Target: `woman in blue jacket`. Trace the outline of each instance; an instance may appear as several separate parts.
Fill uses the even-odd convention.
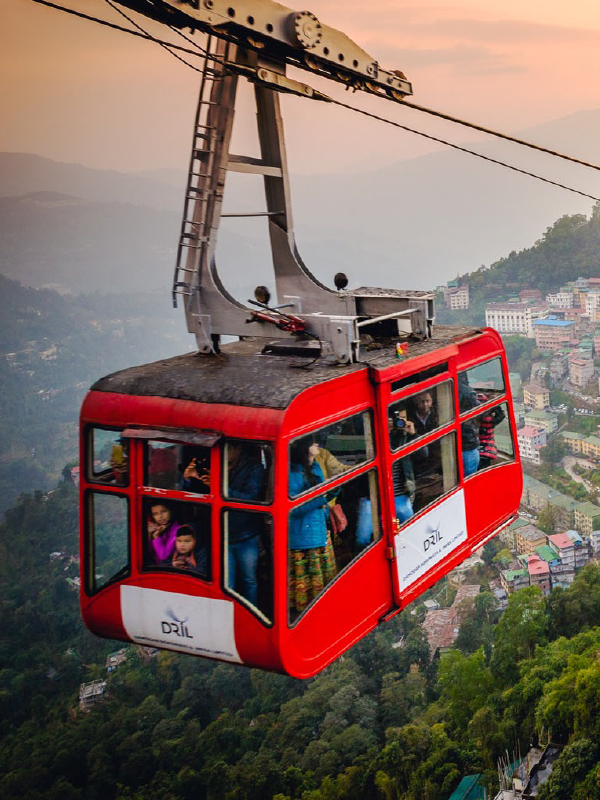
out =
[[[323,494],[291,511],[289,529],[290,571],[289,601],[291,614],[296,617],[322,592],[324,588],[336,575],[335,555],[329,531],[327,527],[328,514],[327,495]],[[292,444],[290,451],[290,465],[289,488],[292,498],[324,481],[324,474],[315,459],[319,452],[319,444],[306,438]]]

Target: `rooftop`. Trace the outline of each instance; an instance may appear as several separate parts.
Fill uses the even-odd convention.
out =
[[[536,410],[527,411],[526,416],[535,419],[543,420],[548,421],[553,419],[557,419],[557,415],[547,411],[543,410]]]
[[[518,436],[533,437],[538,436],[543,432],[543,429],[538,428],[531,426],[526,426],[517,431]]]
[[[548,318],[550,319],[540,319],[533,322],[534,327],[545,327],[568,328],[573,327],[573,322],[569,320],[562,320],[554,319]]]
[[[400,366],[404,369],[398,378],[410,373],[416,359],[474,335],[474,330],[465,326],[434,326],[434,337],[410,344],[410,355],[403,362],[398,361],[394,343],[370,350],[361,347],[361,362],[343,366],[328,364],[322,359],[309,368],[291,369],[309,364],[312,357],[281,355],[262,353],[269,339],[247,339],[222,346],[222,352],[218,357],[193,353],[130,368],[103,377],[92,386],[93,391],[161,397],[207,403],[226,403],[243,406],[282,409],[287,408],[295,397],[308,388],[342,376],[368,370],[385,370],[392,366]]]
[[[597,517],[600,513],[600,508],[594,504],[588,501],[586,501],[577,505],[575,509],[578,512],[587,516],[593,517]]]
[[[556,560],[557,556],[555,551],[548,545],[543,545],[535,549],[537,554],[543,561],[550,562]]]
[[[550,534],[548,538],[558,549],[565,549],[573,547],[573,542],[567,533]]]
[[[540,558],[537,554],[529,556],[528,565],[528,570],[530,575],[544,575],[549,574],[549,566],[547,562]]]
[[[518,570],[509,570],[501,571],[508,583],[512,582],[515,578],[522,577],[526,575],[526,569],[520,569]]]

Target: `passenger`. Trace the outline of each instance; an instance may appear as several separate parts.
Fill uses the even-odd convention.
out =
[[[335,555],[327,525],[328,499],[326,495],[322,495],[292,510],[290,515],[289,546],[290,552],[289,601],[291,613],[300,614],[336,575]],[[320,445],[305,438],[292,444],[290,450],[290,462],[289,491],[293,497],[323,482],[325,478],[317,460]]]
[[[203,494],[208,492],[210,484],[209,461],[209,455],[207,456],[198,447],[197,454],[192,457],[185,467],[181,481],[181,489],[185,491]]]
[[[128,481],[128,459],[123,440],[119,439],[119,443],[112,445],[111,456],[109,462],[112,472],[112,480],[118,485],[126,485]]]
[[[227,586],[237,592],[256,607],[258,602],[257,568],[259,553],[260,536],[264,529],[263,516],[256,513],[234,510],[227,513],[228,529],[228,563]],[[267,485],[267,473],[259,459],[248,454],[242,443],[229,441],[227,445],[227,496],[232,499],[247,501],[260,501],[264,499]],[[183,474],[182,489],[192,486],[196,483],[205,487],[210,486],[210,472],[206,466],[199,467],[199,459],[195,457],[191,459]],[[189,487],[190,491],[198,491]]]
[[[435,430],[439,427],[438,411],[434,403],[432,391],[424,391],[410,399],[407,409],[407,418],[413,423],[415,436],[423,436]],[[412,459],[415,477],[417,478],[431,472],[433,463],[440,463],[440,445],[438,441],[417,450],[414,454]]]
[[[403,523],[414,514],[413,505],[416,488],[415,476],[412,461],[413,456],[406,456],[395,461],[392,467],[392,478],[396,519]],[[415,436],[415,430],[414,423],[407,419],[407,410],[397,410],[388,415],[388,425],[391,449],[395,450],[407,443]],[[370,543],[373,532],[372,507],[371,500],[366,497],[360,497],[356,535],[356,543],[359,550],[363,549]]]
[[[172,556],[174,552],[177,533],[180,524],[174,520],[174,516],[170,505],[163,501],[155,501],[150,504],[150,517],[148,521],[149,549],[153,556],[156,563],[164,562]]]
[[[461,424],[461,441],[462,457],[464,478],[476,472],[478,468],[480,459],[479,442],[479,423],[478,418],[473,418]],[[469,386],[467,374],[458,372],[459,407],[462,414],[479,405],[475,391]]]
[[[171,558],[164,562],[174,567],[206,576],[207,572],[207,558],[206,547],[197,547],[197,537],[195,532],[191,526],[187,525],[180,525],[176,532],[175,550]]]
[[[480,459],[479,468],[484,469],[498,460],[498,452],[495,440],[494,428],[502,422],[505,418],[505,414],[501,406],[496,406],[478,417],[479,423],[479,443]],[[480,404],[486,403],[490,398],[486,395],[482,393],[477,393],[477,399]]]

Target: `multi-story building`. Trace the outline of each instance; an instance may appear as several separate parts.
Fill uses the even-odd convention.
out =
[[[579,357],[569,359],[569,380],[572,385],[583,388],[588,385],[593,378],[594,374],[594,367],[593,360]]]
[[[521,458],[531,461],[538,466],[541,462],[540,451],[546,444],[546,431],[541,428],[536,428],[529,426],[525,426],[517,431],[519,450]]]
[[[452,310],[469,309],[469,286],[467,285],[460,286],[448,287],[444,289],[444,299],[446,306]]]
[[[590,317],[590,321],[595,322],[600,321],[600,291],[589,290],[585,295],[585,307],[586,315]]]
[[[593,555],[597,560],[600,555],[600,530],[593,531],[590,535],[590,544]]]
[[[574,565],[576,570],[580,569],[588,563],[591,557],[590,547],[588,538],[583,539],[577,531],[573,530],[566,531],[574,544]]]
[[[574,523],[574,508],[578,505],[577,501],[569,497],[524,473],[523,478],[523,488],[522,503],[534,511],[538,512],[550,507],[554,515],[556,524],[564,530],[572,528]]]
[[[486,326],[494,328],[500,333],[511,334],[517,334],[532,337],[532,313],[531,306],[523,303],[491,303],[486,305],[485,311],[486,319]]]
[[[550,375],[553,385],[555,385],[561,381],[567,373],[568,369],[568,356],[564,351],[556,350],[553,355],[550,363],[549,370]]]
[[[575,570],[575,546],[573,541],[566,531],[561,533],[553,534],[548,536],[548,543],[557,553],[563,566],[568,570]]]
[[[539,410],[533,409],[525,413],[524,417],[525,425],[545,430],[547,435],[549,435],[558,429],[558,415],[554,413],[543,410]]]
[[[537,384],[527,384],[523,389],[524,404],[539,410],[542,410],[550,404],[550,392],[548,388],[536,385]]]
[[[600,527],[600,508],[591,502],[587,501],[577,505],[574,510],[574,523],[576,530],[588,537],[590,537],[595,528]]]
[[[559,435],[560,437],[567,446],[569,452],[577,455],[582,454],[582,444],[586,437],[581,433],[569,431],[562,431]]]
[[[518,554],[527,554],[535,552],[536,548],[546,544],[546,534],[532,524],[521,527],[516,530],[516,549]]]
[[[548,304],[554,309],[569,309],[573,307],[573,290],[565,287],[558,292],[547,295],[545,299]]]
[[[561,320],[554,317],[550,317],[545,319],[538,319],[532,322],[532,328],[537,348],[543,351],[550,352],[555,351],[575,343],[574,338],[574,331],[575,325],[573,321],[565,319]]]
[[[549,564],[536,553],[531,553],[528,558],[527,567],[530,585],[539,587],[545,596],[549,595],[551,588]]]
[[[596,459],[600,459],[600,438],[593,435],[583,439],[581,442],[581,454],[589,458]]]
[[[509,594],[522,588],[529,586],[529,572],[525,569],[519,569],[517,570],[504,570],[500,572],[500,577],[502,585],[505,590]]]
[[[499,539],[507,546],[509,550],[514,551],[517,549],[517,545],[516,538],[517,530],[530,524],[528,520],[522,517],[518,517],[513,523],[504,529],[499,535]]]

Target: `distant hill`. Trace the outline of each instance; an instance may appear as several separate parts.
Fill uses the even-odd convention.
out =
[[[566,214],[589,214],[592,201],[455,151],[443,151],[408,160],[389,152],[389,164],[374,170],[363,169],[352,174],[292,176],[294,219],[300,253],[311,270],[329,286],[338,270],[347,272],[352,287],[369,282],[381,286],[427,288],[500,259],[509,251],[530,247],[555,220]],[[0,268],[3,273],[39,285],[58,282],[79,292],[104,269],[116,288],[127,292],[142,281],[151,286],[170,282],[179,227],[185,176],[174,170],[153,170],[138,174],[96,170],[73,164],[63,164],[27,154],[1,153],[0,157],[1,215],[9,221],[0,222]],[[222,225],[219,236],[218,264],[228,287],[243,294],[258,282],[272,283],[264,222],[233,219]],[[583,111],[519,133],[523,138],[600,163],[600,109]],[[510,144],[491,140],[467,145],[480,152],[600,197],[596,173]],[[265,206],[262,182],[230,174],[226,195],[227,210],[259,210]],[[72,208],[48,204],[37,192],[56,192],[71,197]],[[418,128],[431,126],[406,108],[404,122]],[[459,142],[456,130],[449,136]]]
[[[52,285],[74,292],[117,290],[129,292],[167,286],[171,281],[180,218],[175,213],[126,203],[92,201],[52,191],[30,193],[17,197],[0,198],[0,272],[34,286]]]
[[[0,275],[0,516],[21,492],[36,489],[47,489],[54,484],[66,462],[77,458],[77,422],[81,402],[89,385],[100,376],[124,367],[171,356],[186,351],[194,346],[194,340],[185,330],[182,311],[172,310],[167,293],[145,292],[133,295],[96,294],[76,297],[62,296],[56,292],[29,288]]]
[[[0,196],[8,197],[43,191],[57,192],[96,202],[117,202],[143,205],[158,209],[180,211],[183,203],[184,182],[181,187],[173,185],[172,180],[163,180],[167,171],[159,171],[160,180],[154,172],[137,174],[90,168],[80,164],[58,162],[34,154],[2,152],[0,156]]]
[[[561,285],[578,277],[600,277],[600,202],[594,208],[589,219],[582,215],[565,216],[555,222],[533,246],[518,252],[513,252],[496,262],[489,269],[481,269],[463,276],[463,280],[468,282],[474,291],[488,297],[514,294],[525,288],[538,288],[544,293],[557,290]]]

